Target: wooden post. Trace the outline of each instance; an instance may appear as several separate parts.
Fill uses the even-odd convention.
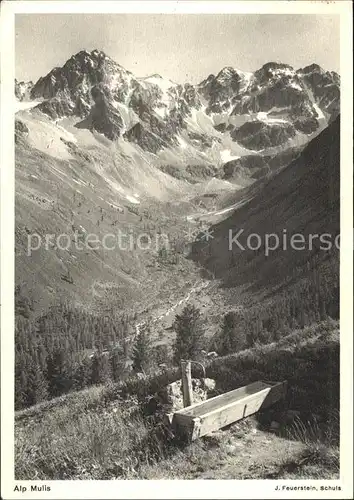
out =
[[[192,388],[191,369],[191,361],[181,361],[181,374],[182,384],[183,400],[184,408],[193,404],[193,392]]]

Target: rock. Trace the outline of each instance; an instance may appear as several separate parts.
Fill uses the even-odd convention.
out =
[[[296,134],[294,126],[290,123],[271,123],[273,122],[266,123],[259,120],[254,120],[254,121],[246,123],[237,129],[233,130],[230,135],[233,140],[252,150],[261,150],[270,147],[278,146],[284,144],[288,139],[293,138]]]
[[[212,391],[215,389],[216,385],[216,383],[214,379],[206,378],[204,380],[204,386],[206,390],[211,392]]]
[[[31,81],[26,82],[22,81],[18,82],[16,78],[15,81],[15,94],[16,98],[20,101],[25,101],[30,99],[30,96],[31,90],[33,86],[33,82]]]
[[[141,123],[137,123],[128,131],[124,134],[124,138],[129,141],[136,143],[144,149],[149,151],[155,153],[166,144],[156,135],[152,133],[145,127]]]
[[[278,431],[280,427],[280,423],[276,421],[272,421],[270,427],[270,431],[274,432]]]
[[[50,99],[43,101],[35,107],[37,109],[46,114],[54,120],[64,117],[69,116],[73,113],[74,106],[68,99],[60,97],[54,97]]]
[[[22,120],[16,119],[15,122],[15,132],[26,134],[30,133],[29,132],[29,130],[26,124],[21,121]]]
[[[122,117],[112,104],[112,98],[109,90],[105,85],[102,84],[96,85],[91,89],[91,95],[94,102],[89,114],[84,120],[74,125],[78,128],[86,128],[91,130],[93,129],[100,133],[104,134],[108,139],[113,140],[117,139],[120,135],[123,125]]]
[[[321,110],[330,115],[330,123],[339,114],[340,108],[340,78],[338,74],[334,72],[326,71],[316,64],[312,64],[304,68],[299,69],[297,73],[299,74],[306,84],[312,91],[315,99],[320,106]]]
[[[292,424],[296,419],[300,418],[301,414],[301,412],[296,410],[288,410],[286,411],[280,415],[279,420],[283,423],[287,425]]]
[[[182,384],[181,379],[169,384],[159,392],[158,396],[162,404],[166,406],[170,412],[174,412],[184,407],[183,403],[183,399]],[[215,388],[215,381],[212,379],[205,379],[204,381],[199,379],[192,379],[193,399],[193,404],[195,404],[204,401],[208,398],[209,392]]]
[[[156,397],[147,397],[145,403],[145,413],[148,415],[152,415],[156,413],[159,408],[159,405],[160,403]]]
[[[265,167],[270,159],[270,157],[264,156],[266,157],[255,155],[248,155],[227,162],[223,165],[224,179],[228,180],[240,174],[246,175],[250,176],[253,172]]]

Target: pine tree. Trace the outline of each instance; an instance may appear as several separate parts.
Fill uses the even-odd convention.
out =
[[[32,405],[36,404],[47,399],[48,395],[48,383],[39,365],[35,364],[34,360],[29,371],[28,391],[27,396],[27,404]]]
[[[170,361],[170,356],[169,349],[167,344],[157,344],[154,350],[154,358],[155,362],[157,365],[162,364],[168,364]]]
[[[124,354],[124,353],[119,352],[118,349],[113,349],[110,359],[111,365],[112,374],[112,378],[115,382],[120,380],[122,376],[124,371],[126,358]]]
[[[246,326],[243,317],[238,314],[234,312],[228,312],[224,317],[223,321],[221,337],[220,354],[224,355],[230,353],[237,352],[245,348],[246,344],[246,336],[245,332]]]
[[[21,409],[27,406],[28,380],[28,370],[27,368],[28,360],[22,350],[17,350],[15,357],[15,409]]]
[[[150,330],[146,327],[141,329],[136,339],[136,341],[132,351],[133,368],[135,372],[146,372],[151,364],[151,345],[149,337]]]
[[[235,333],[235,318],[233,313],[228,313],[223,317],[223,322],[221,335],[220,354],[225,355],[232,352],[233,348],[234,339]]]
[[[181,359],[185,359],[196,360],[200,357],[200,353],[203,347],[204,341],[204,330],[201,319],[199,310],[193,305],[187,305],[183,310],[181,314],[176,316],[173,326],[176,333],[176,337],[173,349],[175,363],[179,363]]]
[[[64,351],[61,347],[55,346],[53,352],[48,355],[47,364],[47,376],[49,384],[49,391],[51,396],[55,397],[60,395],[69,391],[73,382],[72,377],[71,368],[69,360],[69,353]]]
[[[103,384],[109,382],[112,378],[112,374],[110,361],[108,356],[104,354],[97,354],[92,358],[92,362],[91,383],[94,384]]]
[[[86,357],[81,359],[80,358],[75,368],[73,376],[73,387],[77,390],[84,388],[91,384],[91,378],[92,364],[90,358]]]

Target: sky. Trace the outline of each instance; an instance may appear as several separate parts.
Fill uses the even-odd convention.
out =
[[[37,81],[38,77],[45,76],[54,66],[61,66],[74,54],[82,50],[102,50],[115,61],[139,77],[157,73],[178,83],[189,82],[195,84],[226,66],[230,66],[245,71],[254,71],[267,62],[273,61],[287,63],[298,69],[312,63],[317,63],[325,69],[339,72],[339,16],[333,15],[203,14],[24,14],[17,14],[15,20],[16,46],[16,79]]]

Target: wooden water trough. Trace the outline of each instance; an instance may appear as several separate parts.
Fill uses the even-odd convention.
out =
[[[219,429],[253,414],[262,409],[267,407],[286,397],[287,382],[272,382],[258,381],[248,385],[209,399],[200,403],[188,406],[174,413],[172,420],[172,425],[176,433],[183,438],[192,441],[211,432]]]

